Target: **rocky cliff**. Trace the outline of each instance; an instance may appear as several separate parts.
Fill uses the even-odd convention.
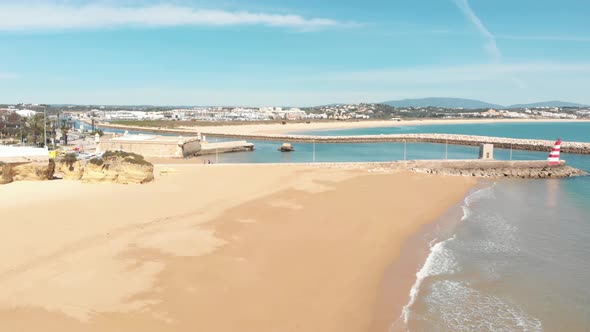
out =
[[[56,162],[56,175],[60,178],[68,180],[80,180],[83,175],[84,169],[82,165],[79,161],[67,162],[61,161]]]
[[[122,152],[107,152],[100,158],[96,158],[89,161],[79,161],[72,155],[68,155],[61,158],[56,162],[51,159],[48,163],[44,162],[9,164],[0,163],[0,184],[6,184],[15,181],[36,181],[51,180],[55,177],[70,180],[81,180],[88,183],[102,183],[100,182],[127,184],[141,184],[150,182],[154,180],[154,168],[152,164],[144,160],[143,156]]]
[[[131,153],[119,152],[107,152],[99,159],[93,159],[81,166],[82,170],[81,181],[89,183],[94,183],[107,182],[125,184],[141,184],[150,182],[154,180],[154,168],[152,164],[144,160],[143,156]]]
[[[53,160],[48,161],[50,162],[39,162],[15,164],[4,164],[0,165],[0,184],[10,183],[14,181],[40,181],[49,180],[53,178],[55,167]]]

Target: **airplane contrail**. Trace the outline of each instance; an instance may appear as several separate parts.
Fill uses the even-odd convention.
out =
[[[453,0],[457,6],[462,12],[467,19],[474,25],[479,32],[486,40],[485,49],[492,57],[495,61],[499,61],[501,59],[502,55],[497,45],[495,36],[491,33],[475,13],[472,9],[468,1],[469,0]]]

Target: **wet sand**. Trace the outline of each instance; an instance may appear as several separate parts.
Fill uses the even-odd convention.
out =
[[[156,182],[144,186],[92,185],[72,181],[20,182],[0,187],[1,231],[0,257],[0,329],[10,331],[297,331],[366,331],[370,329],[378,304],[377,298],[385,271],[398,259],[404,243],[462,199],[475,182],[472,178],[430,176],[421,174],[385,173],[363,169],[313,168],[303,165],[158,165],[156,169]],[[406,300],[410,289],[401,289],[391,296]]]

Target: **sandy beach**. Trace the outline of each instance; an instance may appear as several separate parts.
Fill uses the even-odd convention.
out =
[[[170,132],[179,131],[185,133],[189,132],[200,133],[211,135],[278,135],[309,131],[326,130],[352,129],[403,126],[412,126],[446,124],[494,123],[523,123],[532,122],[536,123],[549,122],[555,123],[566,122],[590,122],[590,120],[585,119],[571,120],[549,119],[426,119],[422,120],[403,120],[399,121],[385,120],[357,121],[312,122],[308,123],[293,123],[287,122],[285,125],[276,123],[262,124],[227,125],[221,126],[201,126],[181,127],[173,129],[166,129],[151,127],[127,126],[112,124],[99,124],[104,127],[135,130],[146,130]]]
[[[206,127],[199,128],[204,132],[223,134],[285,134],[305,131],[328,130],[350,129],[363,128],[428,125],[447,124],[491,123],[508,123],[531,122],[564,122],[581,121],[586,122],[590,120],[564,120],[550,119],[546,120],[520,119],[426,119],[424,120],[411,120],[393,121],[389,120],[348,122],[348,121],[333,122],[303,123],[288,123],[284,125],[279,124],[259,125],[228,126],[214,127],[210,128]]]
[[[475,182],[471,178],[445,177],[351,169],[312,167],[301,165],[158,165],[156,169],[156,182],[148,185],[89,185],[74,181],[20,182],[0,187],[1,231],[0,254],[0,329],[7,331],[368,331],[371,326],[384,271],[399,258],[399,253],[406,240],[462,199]],[[391,296],[406,300],[409,292],[405,285]]]

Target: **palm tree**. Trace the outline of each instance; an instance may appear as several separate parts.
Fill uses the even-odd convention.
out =
[[[35,114],[35,115],[28,117],[26,121],[26,125],[29,131],[33,138],[33,142],[36,146],[38,143],[38,138],[41,133],[42,133],[43,129],[43,116],[39,114]]]
[[[62,119],[62,124],[60,128],[61,134],[64,139],[64,145],[67,145],[68,143],[68,132],[70,131],[71,127],[71,125],[64,119],[63,121]]]
[[[57,126],[58,128],[57,120],[55,119],[51,119],[49,125],[49,132],[51,140],[53,144],[54,149],[55,148],[57,133]]]

